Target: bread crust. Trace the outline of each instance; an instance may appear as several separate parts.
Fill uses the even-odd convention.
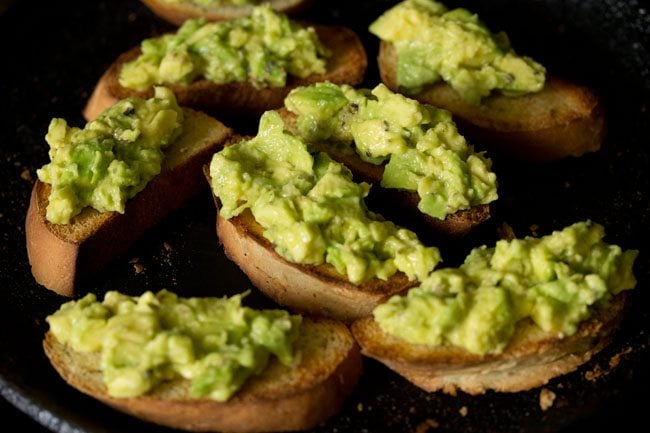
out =
[[[386,281],[375,278],[358,285],[352,284],[345,276],[340,274],[330,264],[316,265],[308,265],[292,263],[278,255],[271,244],[263,235],[263,228],[255,220],[249,210],[245,210],[240,215],[227,219],[217,215],[217,234],[228,258],[238,265],[256,287],[279,304],[307,314],[332,318],[347,322],[369,315],[375,307],[395,294],[402,293],[416,285],[417,281],[410,281],[403,273],[397,273]]]
[[[354,388],[362,371],[362,361],[359,349],[346,326],[330,320],[314,319],[304,319],[296,345],[296,364],[290,367],[284,366],[276,360],[259,376],[253,377],[229,400],[223,403],[205,398],[193,398],[188,395],[188,381],[180,379],[162,384],[146,395],[135,398],[115,398],[107,394],[99,368],[99,354],[75,352],[61,343],[48,331],[43,342],[45,352],[52,365],[66,382],[78,390],[116,409],[147,421],[170,427],[193,431],[217,431],[243,433],[302,430],[311,428],[335,415]]]
[[[621,293],[614,298],[608,308],[596,310],[590,318],[579,325],[577,332],[571,336],[563,338],[555,334],[543,331],[528,319],[518,323],[510,343],[500,355],[478,355],[456,346],[433,346],[413,344],[384,332],[371,316],[352,323],[353,335],[362,348],[362,354],[378,360],[419,387],[429,392],[438,391],[454,394],[459,390],[475,395],[491,390],[503,392],[518,392],[541,386],[558,376],[569,373],[588,361],[608,343],[623,317],[627,302],[625,293]]]
[[[381,203],[389,203],[407,212],[414,217],[422,221],[437,233],[453,237],[461,237],[467,235],[491,217],[491,208],[490,204],[477,205],[467,209],[460,210],[441,219],[432,217],[422,212],[418,208],[420,198],[417,192],[381,187],[380,183],[384,173],[384,165],[377,165],[368,163],[362,160],[356,152],[344,152],[339,147],[324,143],[309,143],[312,149],[327,153],[334,160],[344,165],[351,170],[356,180],[366,182],[373,185],[371,192]],[[288,130],[295,131],[296,115],[285,108],[278,110]]]
[[[266,110],[282,107],[285,97],[293,88],[327,80],[334,83],[356,85],[362,81],[367,67],[367,58],[365,50],[358,36],[351,30],[345,27],[315,25],[315,29],[324,45],[331,50],[332,55],[328,60],[327,69],[324,74],[315,74],[302,79],[291,76],[287,77],[287,85],[283,87],[269,87],[258,89],[249,82],[241,82],[218,84],[202,79],[186,85],[167,85],[175,94],[180,105],[218,113],[258,116]],[[140,47],[134,47],[118,57],[102,76],[96,86],[83,112],[84,117],[88,120],[93,119],[109,106],[117,100],[130,96],[153,97],[153,88],[142,92],[122,87],[119,82],[119,75],[123,64],[136,58],[140,53]]]
[[[451,111],[464,134],[479,143],[488,145],[496,151],[514,158],[538,162],[545,162],[568,157],[576,157],[599,150],[605,138],[607,128],[603,105],[598,97],[586,87],[571,83],[558,77],[549,75],[543,89],[539,92],[513,98],[496,94],[484,99],[481,105],[475,106],[465,103],[451,86],[441,82],[427,86],[413,97],[418,100]],[[392,44],[382,41],[379,50],[378,60],[381,79],[392,90],[397,91],[396,74],[397,58]]]
[[[252,10],[253,6],[249,5],[243,6],[233,6],[205,7],[198,5],[183,3],[172,4],[161,0],[141,0],[147,7],[159,17],[175,25],[180,26],[188,19],[203,18],[209,21],[218,21],[231,19],[240,17],[250,15]],[[292,14],[297,13],[306,7],[311,1],[308,0],[271,0],[270,2],[273,9],[288,14]]]
[[[202,166],[226,141],[233,132],[221,123],[202,113],[184,108],[185,119],[183,133],[167,150],[160,174],[151,180],[143,190],[127,202],[124,214],[113,212],[100,212],[87,207],[68,224],[53,224],[46,219],[46,211],[51,186],[37,180],[34,185],[25,221],[27,253],[33,276],[39,284],[64,296],[73,296],[76,284],[85,277],[100,270],[124,251],[149,228],[156,224],[173,211],[185,204],[187,200],[206,186],[201,171]]]

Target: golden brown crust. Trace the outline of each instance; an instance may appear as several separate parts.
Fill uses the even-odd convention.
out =
[[[328,264],[315,266],[291,263],[277,254],[272,245],[262,234],[263,229],[254,219],[250,211],[246,210],[239,215],[228,220],[217,215],[217,234],[227,256],[238,265],[258,289],[277,302],[294,310],[318,316],[330,317],[347,322],[369,315],[377,305],[395,294],[404,292],[415,285],[416,281],[410,281],[400,272],[386,281],[375,278],[359,285],[352,284],[332,266]]]
[[[142,0],[142,2],[158,16],[167,21],[178,26],[182,25],[187,19],[203,18],[209,21],[218,21],[231,19],[249,15],[252,10],[252,6],[231,6],[209,7],[185,3],[169,3],[162,0]],[[270,2],[273,9],[288,14],[297,13],[308,5],[309,0],[271,0]]]
[[[127,202],[125,213],[109,212],[101,213],[88,207],[74,218],[70,224],[52,224],[45,218],[50,186],[39,181],[34,186],[26,219],[26,238],[27,252],[33,275],[38,283],[64,296],[72,296],[77,282],[83,277],[99,270],[124,251],[149,228],[157,223],[170,213],[181,206],[192,196],[206,186],[200,169],[216,150],[220,148],[232,132],[221,123],[201,113],[184,108],[185,120],[183,133],[167,150],[161,173],[149,182],[145,189]]]
[[[46,335],[43,344],[46,355],[61,377],[73,387],[119,410],[145,420],[170,427],[193,431],[222,431],[244,433],[276,431],[291,431],[309,429],[335,415],[358,381],[362,368],[362,362],[359,350],[347,328],[343,324],[328,320],[304,319],[296,346],[296,364],[288,368],[275,360],[261,375],[249,380],[240,391],[227,402],[222,403],[207,399],[190,397],[187,392],[188,380],[177,380],[161,384],[145,396],[134,398],[117,398],[107,395],[98,366],[99,354],[75,352],[59,342],[49,331]]]
[[[357,180],[373,184],[373,193],[376,193],[380,201],[396,205],[416,218],[421,220],[438,233],[450,236],[459,237],[467,235],[491,217],[491,208],[489,204],[479,205],[447,215],[445,219],[438,219],[425,214],[418,209],[420,198],[417,192],[385,188],[381,187],[380,183],[384,172],[384,166],[367,163],[360,158],[356,152],[346,152],[336,146],[332,146],[327,143],[310,143],[312,149],[327,153],[331,158],[349,168]],[[282,117],[287,129],[295,131],[296,115],[285,108],[278,110]]]
[[[267,110],[281,107],[285,97],[292,88],[328,80],[334,83],[355,85],[362,81],[367,67],[367,59],[365,50],[358,36],[349,28],[334,26],[314,26],[322,42],[332,53],[325,73],[312,75],[303,79],[288,77],[286,86],[257,89],[249,82],[217,84],[204,79],[196,81],[188,85],[170,85],[177,98],[179,105],[229,114],[241,114],[256,116]],[[153,89],[141,92],[122,87],[119,83],[119,74],[123,64],[136,58],[141,53],[138,46],[120,55],[100,79],[84,111],[85,119],[93,119],[114,101],[130,96],[152,97]]]
[[[621,320],[626,306],[626,294],[618,294],[608,308],[597,310],[591,318],[581,324],[577,332],[572,336],[561,338],[554,334],[543,331],[531,321],[524,321],[518,324],[512,339],[504,351],[497,355],[476,355],[456,346],[431,346],[409,343],[382,330],[371,316],[355,322],[352,326],[353,335],[362,348],[362,353],[380,361],[418,386],[428,391],[442,390],[451,393],[459,389],[470,394],[480,394],[489,389],[504,392],[518,392],[545,384],[554,377],[571,372],[587,361],[605,346]]]
[[[481,144],[486,144],[500,152],[519,159],[541,162],[572,156],[578,156],[599,150],[606,134],[606,126],[604,110],[599,98],[587,88],[566,81],[554,76],[548,76],[544,88],[539,92],[515,98],[499,95],[489,96],[477,107],[464,102],[456,91],[447,84],[439,83],[428,86],[413,97],[421,101],[451,111],[464,134]],[[381,79],[390,88],[396,91],[396,56],[392,45],[381,41],[378,59]]]

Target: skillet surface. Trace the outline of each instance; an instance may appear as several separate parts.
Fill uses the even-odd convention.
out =
[[[646,243],[650,218],[647,142],[650,138],[650,8],[636,1],[490,0],[449,1],[448,6],[464,6],[476,11],[493,30],[507,30],[516,50],[544,62],[551,71],[595,88],[605,100],[610,130],[604,148],[597,154],[541,165],[511,161],[505,155],[492,155],[501,193],[492,221],[464,241],[435,240],[448,265],[456,265],[471,247],[496,241],[498,226],[507,221],[519,236],[529,235],[533,224],[540,235],[580,220],[591,219],[605,225],[609,241],[641,251],[635,270],[639,283],[633,294],[632,306],[612,344],[578,371],[552,381],[546,387],[558,395],[552,408],[542,412],[539,403],[540,389],[514,394],[488,393],[482,396],[426,394],[374,361],[366,360],[363,379],[339,415],[313,432],[538,431],[601,431],[643,425],[648,405],[650,346],[650,316],[648,312],[649,255]],[[164,432],[170,431],[121,414],[67,387],[50,366],[41,350],[41,338],[47,327],[43,319],[65,300],[34,283],[27,260],[24,239],[24,218],[36,169],[46,162],[47,148],[44,138],[51,117],[64,117],[73,125],[83,125],[81,110],[100,74],[118,54],[149,36],[172,29],[136,1],[61,1],[38,4],[29,1],[15,2],[0,18],[3,65],[0,69],[0,181],[0,288],[0,390],[6,399],[52,431],[100,433],[131,431]],[[104,272],[78,287],[81,293],[120,289],[136,295],[145,289],[168,288],[189,296],[233,294],[252,287],[248,279],[221,252],[214,229],[215,210],[207,189],[200,196],[152,230]],[[375,61],[377,40],[366,32],[367,25],[394,1],[319,1],[303,18],[324,23],[341,23],[357,30],[366,45],[370,64],[365,85],[372,88],[378,81]],[[255,132],[256,121],[221,118],[242,132]],[[265,307],[273,305],[253,289],[247,300],[251,306]],[[144,272],[135,272],[134,260],[144,266]]]

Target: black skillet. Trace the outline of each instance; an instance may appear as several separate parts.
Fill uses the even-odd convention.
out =
[[[493,30],[507,30],[516,49],[545,63],[549,70],[594,88],[605,99],[610,131],[603,149],[596,154],[540,165],[509,160],[506,155],[492,155],[501,193],[493,220],[464,241],[435,240],[449,265],[455,265],[472,247],[497,240],[497,228],[506,221],[518,235],[544,234],[579,220],[591,219],[605,225],[609,241],[641,251],[635,270],[639,283],[633,294],[633,305],[613,343],[580,370],[552,381],[545,387],[557,396],[552,407],[543,412],[539,404],[540,389],[514,394],[488,393],[482,396],[427,394],[372,360],[366,360],[364,376],[339,415],[313,432],[535,431],[646,431],[644,420],[648,412],[650,327],[648,310],[649,258],[646,242],[650,217],[648,178],[650,129],[650,9],[636,1],[537,0],[449,1],[448,6],[463,6],[477,11]],[[0,390],[8,401],[49,429],[59,432],[163,432],[170,431],[123,415],[71,389],[55,373],[42,354],[41,339],[46,327],[43,319],[65,300],[34,283],[25,255],[24,218],[36,169],[46,162],[47,148],[43,138],[51,117],[64,117],[75,125],[82,125],[81,110],[99,75],[118,54],[144,38],[171,29],[136,1],[14,1],[0,17],[0,166],[0,233]],[[252,287],[245,276],[221,252],[214,229],[215,211],[208,190],[150,232],[105,271],[78,287],[80,293],[120,289],[135,295],[145,289],[168,288],[191,296],[232,294]],[[377,40],[366,32],[367,25],[394,1],[317,1],[303,18],[324,23],[343,23],[358,31],[367,47],[370,63],[365,86],[378,83],[375,61]],[[255,131],[255,122],[224,118],[243,132]],[[255,306],[273,305],[253,289],[248,303]],[[143,265],[145,271],[137,272],[133,262]]]

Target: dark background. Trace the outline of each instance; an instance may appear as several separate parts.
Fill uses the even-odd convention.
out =
[[[424,393],[375,361],[367,360],[361,382],[339,415],[315,432],[378,432],[469,431],[609,432],[613,430],[645,431],[645,417],[649,410],[650,320],[648,310],[649,265],[646,244],[650,220],[648,164],[650,131],[650,58],[649,53],[650,11],[644,1],[527,0],[449,1],[448,6],[464,6],[477,11],[493,30],[507,30],[516,50],[536,58],[554,73],[588,85],[604,98],[610,131],[603,149],[598,153],[542,165],[519,162],[489,152],[499,179],[500,200],[495,204],[493,219],[471,236],[463,240],[427,239],[439,246],[447,265],[454,265],[474,246],[495,241],[500,224],[509,223],[517,235],[544,234],[587,217],[605,225],[610,242],[641,250],[635,270],[639,280],[630,311],[612,344],[580,370],[552,381],[546,387],[558,395],[553,407],[544,413],[539,406],[539,389],[513,394],[456,397]],[[136,0],[94,1],[72,0],[41,2],[17,0],[0,17],[0,119],[0,392],[11,404],[0,398],[0,410],[5,426],[16,420],[22,431],[43,431],[41,424],[54,431],[107,432],[139,431],[170,432],[114,411],[66,386],[50,367],[40,347],[45,317],[65,300],[37,285],[31,276],[24,246],[24,218],[36,169],[46,162],[48,148],[43,138],[51,117],[64,117],[73,125],[83,125],[81,110],[99,76],[118,54],[139,43],[143,38],[171,29]],[[207,190],[150,232],[104,272],[79,286],[80,293],[119,289],[135,294],[147,289],[169,288],[189,296],[232,294],[251,287],[245,276],[220,251],[214,228],[215,209]],[[375,60],[377,40],[366,32],[367,25],[393,1],[318,0],[303,18],[324,23],[342,23],[357,30],[368,50],[369,68],[365,85],[372,88],[378,81]],[[218,116],[242,132],[255,131],[255,121]],[[252,306],[267,306],[271,303],[254,290],[248,300]],[[144,265],[144,272],[136,273],[132,261]]]

